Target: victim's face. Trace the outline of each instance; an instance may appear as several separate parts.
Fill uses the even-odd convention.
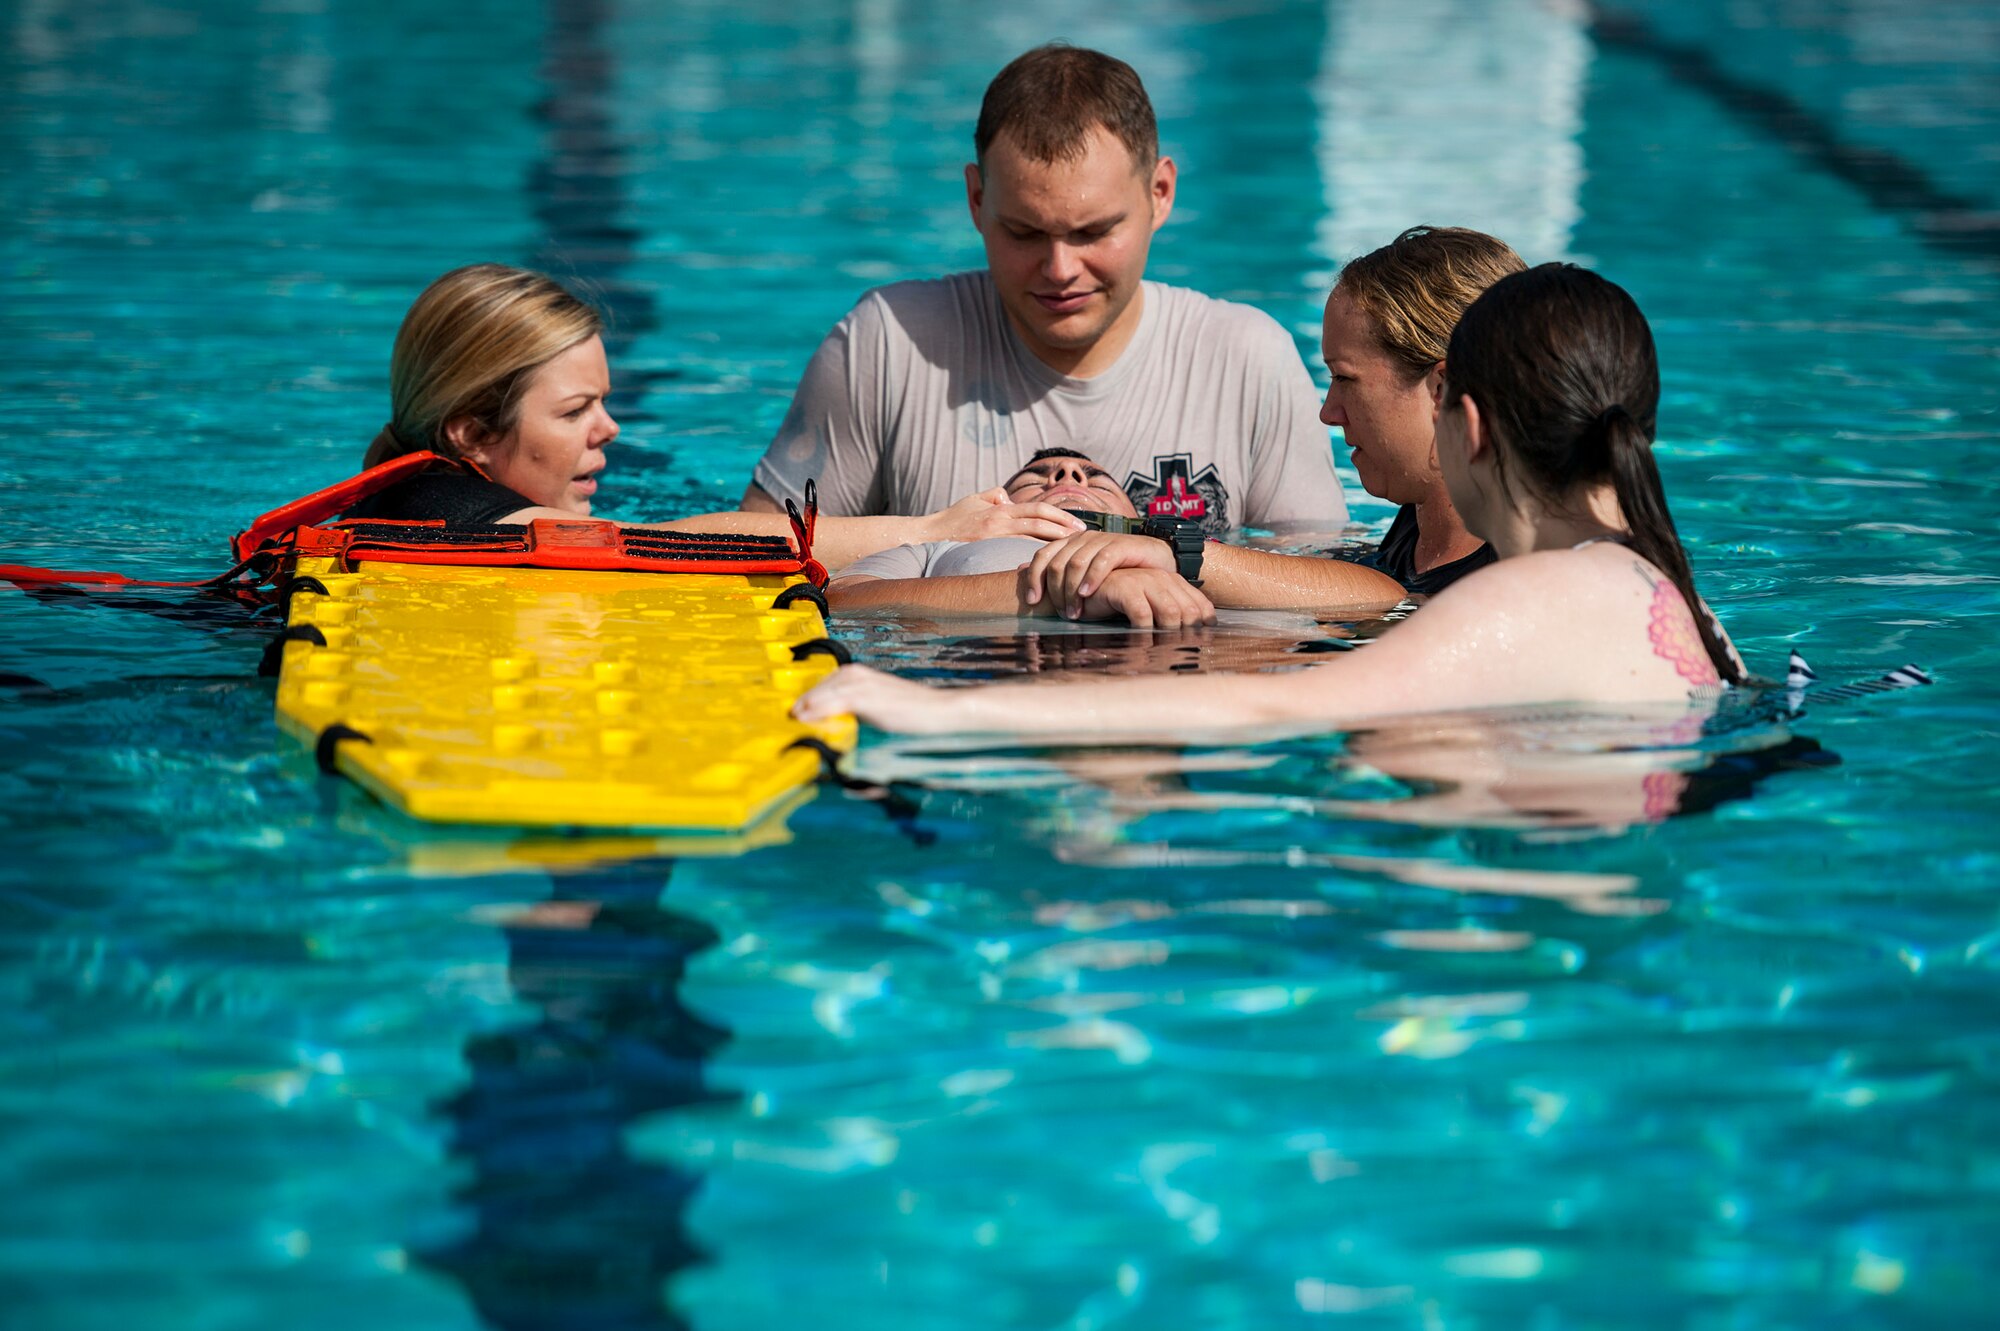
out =
[[[1052,457],[1033,461],[1004,483],[1009,500],[1014,503],[1044,502],[1063,508],[1137,517],[1137,512],[1126,492],[1109,473],[1087,458]]]

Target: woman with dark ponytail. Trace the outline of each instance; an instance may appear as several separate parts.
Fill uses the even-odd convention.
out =
[[[1651,456],[1660,380],[1650,328],[1628,294],[1602,277],[1572,265],[1549,264],[1500,279],[1468,307],[1449,340],[1437,424],[1437,458],[1454,507],[1472,532],[1493,546],[1499,562],[1468,575],[1374,643],[1307,669],[1278,675],[1182,676],[1063,685],[1003,685],[939,690],[850,666],[801,700],[794,713],[808,721],[848,711],[887,730],[1084,734],[1183,731],[1215,726],[1334,725],[1391,714],[1554,702],[1620,705],[1689,704],[1743,679],[1745,671],[1726,635],[1699,598]]]
[[[1486,504],[1497,520],[1537,524],[1543,534],[1529,549],[1547,549],[1574,533],[1585,546],[1601,541],[1623,546],[1671,586],[1681,608],[1693,616],[1701,648],[1720,681],[1740,683],[1745,672],[1724,632],[1698,596],[1652,453],[1659,392],[1657,359],[1648,323],[1627,292],[1601,277],[1571,264],[1547,264],[1503,280],[1468,308],[1452,336],[1439,427],[1458,430],[1473,451],[1460,450],[1459,481],[1475,496],[1484,485],[1499,487]],[[1658,611],[1664,621],[1678,616],[1663,592]]]

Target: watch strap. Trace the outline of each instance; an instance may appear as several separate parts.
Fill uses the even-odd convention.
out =
[[[1147,518],[1143,527],[1144,533],[1166,542],[1173,549],[1177,572],[1191,585],[1200,587],[1206,539],[1199,523],[1173,518]]]

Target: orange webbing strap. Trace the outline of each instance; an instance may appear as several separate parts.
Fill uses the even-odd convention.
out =
[[[365,498],[419,474],[434,465],[455,466],[451,461],[427,450],[399,457],[262,515],[231,539],[235,567],[218,577],[190,582],[140,581],[115,572],[43,569],[30,566],[0,565],[0,580],[23,586],[53,584],[194,589],[219,586],[254,572],[258,582],[268,576],[282,552],[264,550],[267,545],[297,530],[329,519]]]
[[[805,505],[803,513],[789,497],[786,501],[786,509],[796,540],[800,570],[816,588],[825,588],[830,576],[824,566],[810,556],[818,511],[815,479],[808,478],[805,487]]]
[[[274,552],[251,555],[217,577],[193,581],[156,581],[135,579],[115,572],[53,569],[16,565],[0,565],[0,580],[24,587],[53,584],[80,586],[150,588],[189,590],[215,589],[240,580],[247,585],[259,585],[269,578],[278,558]]]
[[[392,459],[355,476],[263,514],[232,539],[232,553],[237,560],[245,559],[268,542],[296,529],[313,526],[334,517],[364,499],[412,477],[435,465],[455,466],[450,460],[429,451],[419,451]]]
[[[113,572],[47,569],[30,566],[0,565],[0,580],[21,585],[29,585],[55,583],[62,584],[123,586],[195,586],[200,584],[169,584],[138,582],[124,575]]]
[[[609,521],[537,519],[523,526],[449,527],[439,521],[352,520],[298,530],[294,547],[300,555],[337,557],[353,562],[624,571],[759,574],[810,574],[806,564],[783,538],[625,529]]]
[[[524,526],[449,527],[444,521],[329,520],[354,504],[437,465],[454,467],[458,464],[429,451],[404,455],[264,514],[231,540],[238,564],[219,577],[193,582],[147,582],[111,572],[44,569],[0,564],[0,580],[21,585],[58,584],[199,589],[243,579],[260,584],[290,555],[313,555],[392,563],[626,571],[804,575],[815,589],[826,586],[828,571],[810,555],[818,508],[815,483],[807,481],[804,512],[787,500],[794,538],[626,529],[604,520],[536,520]]]

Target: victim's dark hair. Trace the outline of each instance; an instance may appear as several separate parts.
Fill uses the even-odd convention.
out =
[[[1494,435],[1502,485],[1511,469],[1542,498],[1557,502],[1589,485],[1610,482],[1627,525],[1632,550],[1665,574],[1681,594],[1700,631],[1708,654],[1723,680],[1740,684],[1744,672],[1694,588],[1691,568],[1667,504],[1652,450],[1660,391],[1657,357],[1648,323],[1632,298],[1618,285],[1573,264],[1548,263],[1500,279],[1470,304],[1453,331],[1446,355],[1445,407],[1456,407],[1465,396],[1477,402]]]

